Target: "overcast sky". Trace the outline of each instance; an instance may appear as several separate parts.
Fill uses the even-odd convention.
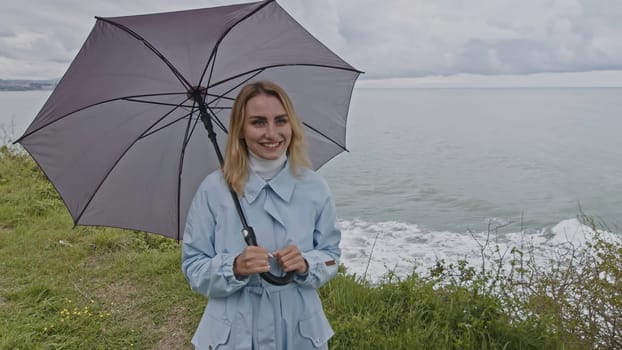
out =
[[[426,78],[450,75],[465,77],[476,75],[528,75],[547,72],[574,72],[622,70],[622,0],[339,0],[279,0],[280,4],[314,35],[355,67],[366,72],[362,79],[382,79],[389,82],[397,78]],[[94,16],[116,16],[178,10],[236,3],[246,1],[154,0],[111,0],[105,1],[61,0],[3,0],[0,4],[0,79],[44,79],[61,77],[80,47],[95,22]]]

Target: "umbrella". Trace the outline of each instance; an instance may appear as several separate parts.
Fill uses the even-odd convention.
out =
[[[44,105],[18,142],[26,149],[55,187],[77,225],[109,226],[151,232],[180,240],[191,200],[202,179],[221,165],[220,148],[224,147],[231,106],[241,86],[252,80],[271,80],[282,86],[289,94],[306,128],[312,163],[316,169],[345,149],[345,126],[353,86],[360,73],[312,36],[273,0],[259,2],[165,13],[103,18],[97,17],[94,27],[72,63]],[[240,210],[242,222],[247,226]]]

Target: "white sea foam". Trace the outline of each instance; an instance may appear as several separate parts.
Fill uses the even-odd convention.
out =
[[[509,255],[512,248],[517,248],[526,252],[529,247],[531,257],[538,266],[548,266],[555,260],[560,249],[571,245],[576,248],[584,246],[595,233],[591,228],[582,224],[576,218],[562,221],[553,227],[536,232],[518,232],[498,234],[485,232],[438,232],[422,230],[418,225],[391,221],[371,223],[359,220],[343,220],[339,222],[342,233],[342,262],[348,271],[371,281],[377,281],[389,271],[393,271],[397,276],[403,277],[415,271],[420,274],[425,274],[441,258],[448,263],[466,259],[472,266],[482,266],[482,247],[487,247],[484,254],[493,260],[504,255],[504,260],[509,260]],[[600,231],[601,236],[608,241],[622,242],[620,235]]]

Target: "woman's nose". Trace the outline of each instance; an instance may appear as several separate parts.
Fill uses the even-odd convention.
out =
[[[273,124],[275,123],[270,123],[270,121],[267,125],[266,130],[266,136],[271,137],[277,136],[276,135],[276,125]]]

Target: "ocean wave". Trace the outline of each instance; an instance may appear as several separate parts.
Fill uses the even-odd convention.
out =
[[[429,231],[421,229],[419,225],[393,221],[379,222],[368,222],[361,220],[340,220],[338,224],[342,231],[342,263],[346,268],[348,273],[352,273],[372,281],[378,281],[390,271],[399,277],[404,277],[414,272],[424,276],[440,259],[448,263],[465,260],[473,266],[481,266],[484,260],[490,262],[496,259],[509,260],[513,248],[530,253],[530,258],[537,266],[544,267],[549,266],[558,256],[560,249],[571,248],[579,249],[592,239],[597,232],[606,241],[622,242],[620,235],[605,231],[596,231],[574,218],[561,221],[551,228],[544,228],[535,232],[520,231],[508,233]]]

